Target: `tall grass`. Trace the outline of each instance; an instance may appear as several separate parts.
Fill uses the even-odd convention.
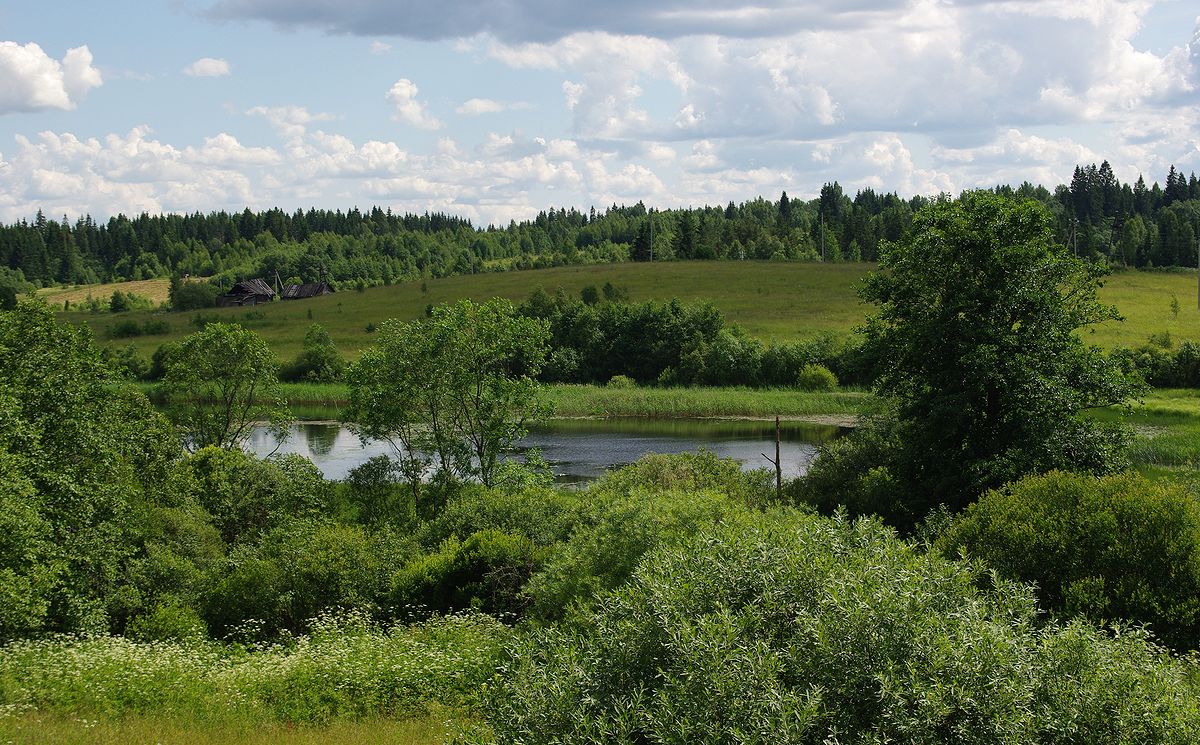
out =
[[[28,745],[91,745],[101,743],[196,745],[274,745],[281,742],[290,745],[360,745],[364,743],[390,743],[394,745],[432,745],[450,740],[463,725],[446,712],[408,720],[374,719],[362,721],[341,720],[318,725],[296,725],[247,719],[239,722],[200,722],[167,718],[160,716],[133,715],[116,719],[103,719],[51,714],[30,714],[0,719],[0,742]]]
[[[258,721],[318,723],[341,719],[421,717],[442,709],[465,710],[474,704],[481,685],[495,672],[508,630],[496,621],[481,615],[460,615],[435,619],[421,624],[382,629],[357,616],[319,618],[311,635],[258,649],[215,643],[154,642],[140,643],[117,637],[19,640],[0,648],[0,718],[27,715],[32,713],[111,720],[129,715],[209,723],[235,724]]]

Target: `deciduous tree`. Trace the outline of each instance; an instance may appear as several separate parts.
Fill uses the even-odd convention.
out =
[[[388,320],[379,328],[378,341],[350,369],[351,405],[346,417],[355,422],[364,436],[392,441],[407,479],[415,492],[432,453],[442,474],[477,479],[488,486],[495,483],[500,456],[526,433],[526,422],[545,412],[534,378],[546,360],[549,333],[546,321],[517,315],[510,301],[495,299],[480,305],[467,300],[434,307],[429,318],[411,322]]]
[[[884,484],[904,513],[888,515],[901,524],[911,524],[940,502],[958,509],[986,490],[1027,475],[1057,468],[1102,473],[1121,467],[1125,432],[1081,418],[1084,409],[1124,402],[1137,388],[1097,347],[1085,344],[1078,335],[1079,329],[1119,318],[1114,308],[1100,304],[1096,293],[1105,268],[1079,260],[1053,241],[1051,218],[1042,205],[981,191],[938,200],[917,215],[911,239],[885,246],[879,270],[867,279],[860,294],[879,309],[864,328],[868,346],[878,365],[878,391],[896,402],[896,419],[880,448],[840,448],[849,458],[869,452],[876,462],[840,463],[836,457],[814,469],[819,474],[841,471],[853,483],[825,484],[829,499],[839,499],[839,490]]]
[[[168,355],[164,365],[165,371],[159,390],[165,402],[167,414],[181,431],[188,448],[197,449],[210,445],[225,448],[238,448],[249,436],[253,425],[263,421],[281,441],[286,437],[286,427],[292,418],[280,389],[277,360],[264,340],[254,332],[234,324],[210,323],[201,331],[186,337]]]

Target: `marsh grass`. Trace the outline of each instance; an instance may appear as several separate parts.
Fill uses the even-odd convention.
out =
[[[1129,407],[1111,407],[1090,412],[1091,417],[1105,421],[1124,421],[1133,427],[1137,435],[1131,447],[1130,456],[1135,466],[1153,476],[1167,475],[1171,471],[1177,471],[1179,476],[1186,480],[1192,475],[1184,472],[1200,465],[1200,390],[1188,389],[1155,389]]]
[[[635,416],[658,418],[726,417],[763,418],[777,416],[800,418],[851,420],[876,408],[878,401],[872,394],[859,390],[809,392],[791,389],[718,388],[710,387],[650,388],[613,388],[584,385],[556,385],[548,387],[549,398],[555,403],[556,416],[628,417]]]

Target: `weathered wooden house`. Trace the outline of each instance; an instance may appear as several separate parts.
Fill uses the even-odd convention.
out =
[[[308,298],[331,294],[335,291],[326,281],[321,281],[316,283],[298,284],[290,284],[283,286],[281,294],[281,299],[286,300],[292,300]]]
[[[217,303],[218,307],[241,306],[248,306],[269,302],[275,299],[277,293],[262,279],[256,278],[238,282],[225,294],[218,296]]]

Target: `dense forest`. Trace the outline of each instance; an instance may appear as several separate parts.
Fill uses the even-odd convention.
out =
[[[76,284],[187,275],[210,277],[218,287],[227,287],[240,278],[280,274],[280,278],[374,285],[425,277],[571,264],[680,259],[875,260],[882,240],[900,240],[910,233],[913,214],[930,200],[862,189],[851,198],[837,182],[823,186],[817,200],[759,198],[738,204],[658,211],[639,203],[600,210],[549,209],[530,221],[482,229],[461,218],[443,214],[397,215],[374,206],[370,211],[282,210],[127,216],[118,215],[101,224],[89,217],[53,219],[39,212],[33,220],[0,227],[0,284],[21,291],[31,285]],[[1070,183],[1051,190],[1030,184],[995,187],[994,192],[1034,198],[1050,209],[1057,240],[1078,254],[1128,266],[1197,266],[1196,238],[1200,233],[1200,179],[1169,169],[1165,186],[1121,183],[1107,162],[1077,167]]]

